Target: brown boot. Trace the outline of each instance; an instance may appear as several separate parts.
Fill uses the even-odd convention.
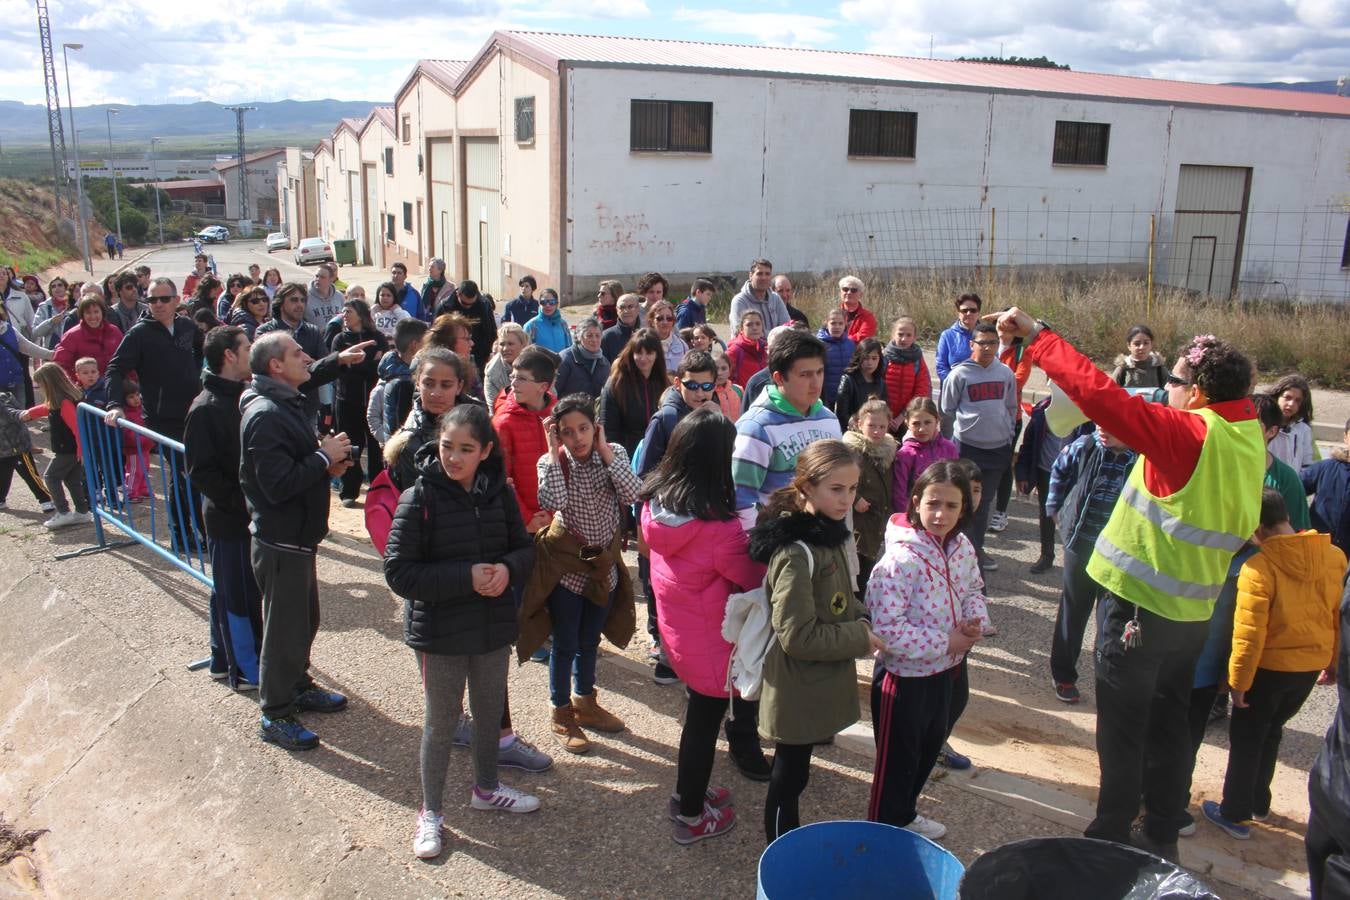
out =
[[[552,715],[552,729],[558,741],[567,752],[575,754],[582,754],[588,752],[591,748],[590,742],[577,724],[576,709],[570,704],[562,707],[554,707]]]
[[[593,691],[590,695],[574,695],[572,703],[577,723],[583,727],[605,733],[618,733],[626,729],[623,721],[600,706],[597,699],[598,693]]]

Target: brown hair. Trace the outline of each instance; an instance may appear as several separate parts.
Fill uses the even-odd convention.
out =
[[[761,522],[789,513],[802,511],[804,498],[802,488],[808,485],[819,485],[836,469],[845,465],[860,466],[858,455],[840,440],[830,439],[812,443],[798,455],[793,480],[786,486],[772,493],[760,517]]]
[[[937,460],[927,467],[918,477],[911,488],[908,508],[906,514],[908,522],[916,529],[922,529],[919,513],[919,502],[928,486],[936,484],[952,484],[960,490],[962,495],[962,510],[957,522],[949,534],[955,534],[963,531],[972,513],[973,498],[971,484],[967,468],[961,460],[948,460]]]

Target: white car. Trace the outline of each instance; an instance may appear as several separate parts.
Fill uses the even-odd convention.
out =
[[[309,263],[315,263],[335,260],[331,244],[320,238],[306,238],[301,241],[295,251],[294,258],[296,264],[302,266]]]
[[[269,254],[277,250],[281,250],[290,249],[290,241],[287,235],[282,232],[274,232],[267,235],[265,242],[266,248]]]
[[[205,243],[221,243],[228,242],[230,235],[229,230],[223,226],[215,225],[203,228],[196,236]]]

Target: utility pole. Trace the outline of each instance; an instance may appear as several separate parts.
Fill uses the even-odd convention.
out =
[[[160,245],[164,245],[164,238],[160,196],[160,190],[157,186],[158,181],[156,144],[163,139],[156,137],[151,137],[152,172],[153,190],[155,195],[156,211]]]
[[[116,108],[107,108],[106,113],[109,157],[108,164],[111,172],[114,198],[117,238],[120,245],[123,238],[120,217],[120,206],[117,183],[117,175],[115,166],[111,130],[111,117],[119,114],[120,110]]]
[[[63,43],[63,59],[65,71],[68,103],[75,159],[76,206],[79,228],[78,238],[85,270],[92,275],[93,271],[88,244],[88,234],[84,208],[82,185],[82,172],[80,160],[78,134],[75,127],[73,103],[70,86],[68,56],[68,50],[81,50],[84,45],[80,43]]]
[[[39,32],[43,62],[49,135],[51,152],[56,221],[63,219],[63,209],[69,210],[69,191],[62,189],[68,187],[64,133],[59,100],[59,84],[54,68],[54,57],[51,39],[49,19],[46,0],[36,0]]]
[[[257,108],[252,106],[234,106],[225,108],[235,113],[236,121],[237,150],[239,163],[238,173],[239,221],[245,221],[249,219],[245,144],[244,114]]]

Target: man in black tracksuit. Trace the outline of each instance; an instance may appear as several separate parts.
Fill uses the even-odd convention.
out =
[[[346,706],[346,696],[318,689],[308,674],[310,650],[319,625],[316,551],[327,531],[330,506],[329,478],[340,476],[350,465],[350,442],[344,434],[317,438],[312,406],[299,389],[310,379],[310,359],[289,333],[281,332],[260,336],[249,351],[253,382],[242,396],[240,483],[251,515],[251,563],[263,596],[263,632],[260,671],[261,738],[292,750],[312,749],[319,739],[295,717],[298,710],[333,712]]]
[[[177,441],[182,441],[188,408],[200,389],[203,336],[192,320],[176,315],[178,300],[176,286],[169,278],[157,278],[152,283],[148,300],[150,315],[140,320],[126,333],[107,367],[108,397],[107,423],[113,425],[122,415],[125,377],[135,371],[140,383],[145,426],[149,429]],[[182,471],[177,469],[171,485],[169,519],[176,553],[190,555],[202,549],[197,537],[201,530],[200,511],[196,509]]]
[[[186,466],[192,484],[204,497],[204,517],[214,585],[209,604],[211,661],[210,672],[213,678],[226,679],[234,690],[251,690],[257,687],[262,628],[262,598],[250,561],[249,513],[239,479],[240,455],[240,398],[251,375],[249,364],[250,343],[247,334],[239,327],[221,326],[207,334],[204,345],[207,370],[203,377],[204,387],[193,402],[187,415],[184,437]]]

